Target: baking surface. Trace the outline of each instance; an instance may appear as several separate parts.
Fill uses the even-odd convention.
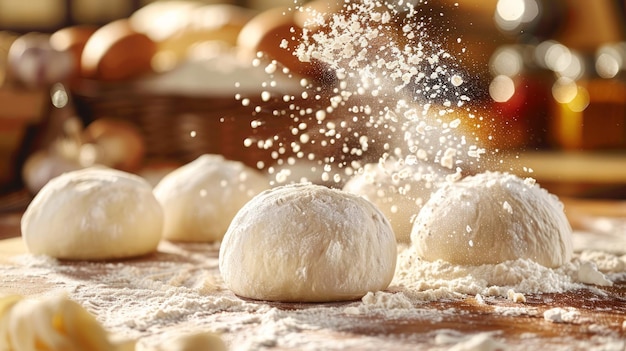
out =
[[[555,350],[626,350],[626,271],[612,276],[616,284],[610,287],[591,286],[562,293],[524,294],[526,302],[514,302],[503,296],[481,296],[467,295],[431,301],[411,301],[410,307],[392,299],[403,294],[400,287],[391,285],[386,294],[370,300],[320,304],[269,303],[242,299],[234,295],[223,286],[217,267],[218,246],[207,244],[177,244],[163,242],[155,254],[142,258],[110,262],[66,262],[34,257],[28,254],[19,235],[20,212],[0,214],[0,238],[9,238],[0,241],[0,294],[22,294],[34,297],[62,292],[84,305],[111,332],[122,337],[140,340],[140,344],[153,345],[176,334],[191,331],[209,331],[219,333],[232,350],[264,349],[324,350],[376,350],[385,349],[408,350],[485,350],[505,349],[510,350],[546,349]],[[570,221],[576,230],[574,237],[575,249],[611,253],[626,262],[626,205],[621,201],[562,198]],[[557,321],[544,317],[544,312],[554,310],[562,307],[563,320]]]
[[[150,345],[172,333],[199,330],[218,332],[232,349],[382,349],[415,350],[448,349],[453,346],[460,350],[493,350],[489,345],[500,346],[504,349],[623,350],[626,346],[626,276],[611,287],[595,287],[555,294],[527,294],[525,303],[511,301],[505,297],[460,296],[456,298],[433,301],[414,302],[410,307],[396,303],[392,299],[384,303],[361,301],[319,304],[270,303],[240,299],[223,287],[217,266],[218,246],[206,244],[174,244],[164,241],[156,254],[137,259],[109,262],[64,262],[28,255],[20,237],[0,241],[0,267],[3,282],[0,293],[9,294],[39,295],[62,291],[79,300],[112,332],[128,338],[137,338]],[[544,317],[544,312],[558,307],[574,313],[572,318],[557,323]],[[396,296],[397,287],[391,286],[386,297]],[[146,301],[128,301],[141,296],[146,293]],[[132,315],[131,309],[146,310],[140,315]],[[128,278],[136,276],[137,281]]]

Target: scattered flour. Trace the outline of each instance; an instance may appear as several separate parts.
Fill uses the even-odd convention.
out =
[[[434,324],[449,316],[465,312],[452,308],[442,310],[427,303],[434,301],[464,301],[471,296],[484,309],[495,299],[522,304],[527,295],[589,289],[588,283],[603,285],[619,280],[626,280],[624,256],[582,252],[577,258],[557,269],[550,269],[528,260],[516,260],[494,265],[458,266],[441,261],[427,262],[418,259],[411,247],[400,250],[394,279],[388,291],[369,293],[359,301],[337,304],[282,305],[241,299],[225,289],[218,271],[217,247],[205,244],[174,245],[164,242],[156,255],[147,260],[78,264],[66,263],[43,257],[19,256],[11,264],[0,265],[6,290],[29,295],[64,293],[93,313],[106,329],[125,338],[138,339],[140,346],[150,348],[160,344],[173,333],[213,332],[221,335],[232,350],[286,349],[309,350],[378,349],[412,350],[425,345],[429,350],[484,351],[536,348],[546,346],[527,337],[524,347],[503,344],[499,333],[463,333],[441,329],[431,332],[390,334],[380,326],[389,320],[399,325],[408,320],[420,320]],[[319,160],[328,179],[338,167],[346,176],[361,167],[346,156],[362,156],[373,144],[382,143],[383,156],[422,160],[445,166],[456,172],[450,179],[457,179],[465,167],[476,163],[486,151],[473,144],[476,135],[461,136],[457,131],[460,121],[455,115],[454,106],[471,115],[465,107],[469,93],[462,72],[458,71],[454,58],[426,36],[423,28],[430,15],[424,15],[412,2],[398,1],[398,7],[375,0],[364,0],[359,4],[347,3],[342,11],[328,20],[320,16],[315,17],[316,24],[329,30],[306,33],[296,53],[303,61],[320,60],[334,68],[337,87],[327,96],[305,79],[301,82],[303,98],[323,100],[317,110],[291,104],[286,111],[275,111],[277,116],[286,116],[293,121],[292,133],[300,141],[287,143],[274,137],[246,142],[272,152],[279,165],[294,163],[286,155],[288,149],[296,160],[315,161],[314,151],[304,149],[315,138],[316,146],[341,145],[345,157],[327,157]],[[579,311],[556,308],[543,313],[546,320],[558,323],[578,322]],[[606,345],[624,346],[624,341],[610,336],[586,341],[585,349],[599,349]],[[522,306],[494,308],[494,312],[504,315],[535,315],[537,310]],[[388,34],[401,12],[407,18],[402,37],[394,38]],[[329,120],[327,115],[340,108],[348,110],[352,118],[345,123]],[[272,99],[277,80],[271,80],[260,94],[262,101]],[[377,137],[363,133],[354,126],[381,132]],[[240,97],[243,105],[250,104],[250,99]],[[292,101],[292,96],[282,96],[282,101]]]
[[[559,292],[585,288],[583,282],[578,281],[577,273],[581,262],[575,260],[556,269],[547,268],[532,261],[523,259],[496,264],[491,264],[476,266],[465,266],[455,265],[442,261],[428,262],[418,258],[412,247],[408,248],[399,254],[398,264],[392,286],[405,290],[412,298],[430,301],[445,298],[453,298],[465,295],[499,296],[508,298],[510,289],[519,294],[525,294]],[[519,295],[513,297],[521,300]]]
[[[428,263],[412,259],[410,247],[399,249],[400,261],[393,284],[387,291],[369,292],[360,301],[324,304],[292,304],[270,303],[241,299],[225,288],[218,271],[218,244],[172,244],[163,242],[156,255],[149,258],[116,262],[86,263],[64,262],[41,256],[24,255],[15,257],[10,264],[1,265],[5,291],[28,295],[49,295],[63,293],[95,315],[100,323],[119,338],[138,340],[138,347],[150,351],[176,334],[218,333],[231,350],[254,350],[276,348],[305,350],[380,349],[414,350],[426,345],[433,350],[480,350],[521,349],[511,345],[502,346],[504,338],[498,333],[464,333],[442,329],[430,332],[389,334],[384,325],[402,325],[408,321],[435,325],[468,312],[458,307],[435,307],[441,301],[471,302],[502,317],[535,316],[540,313],[537,308],[522,302],[527,293],[537,298],[543,292],[564,292],[575,289],[594,289],[576,280],[581,267],[607,267],[606,262],[616,257],[595,255],[604,259],[588,266],[578,257],[570,264],[558,269],[550,269],[522,260],[478,267],[456,266],[441,262]],[[544,312],[544,319],[557,323],[584,323],[581,312],[570,308],[556,308]],[[605,339],[588,341],[590,350],[601,342],[616,341],[606,330],[598,330]],[[538,340],[531,338],[523,342],[527,346]]]
[[[506,345],[498,341],[494,338],[492,333],[481,333],[471,336],[454,336],[441,334],[435,341],[439,344],[450,346],[449,351],[495,351],[507,349]]]
[[[322,85],[314,79],[301,79],[301,90],[289,95],[279,96],[269,93],[266,88],[278,84],[274,72],[285,73],[275,69],[276,63],[267,60],[261,52],[252,65],[272,67],[258,97],[253,101],[261,101],[254,111],[268,111],[289,126],[288,130],[259,140],[251,138],[244,143],[248,147],[256,146],[268,152],[275,161],[276,166],[268,167],[268,173],[275,175],[278,185],[285,180],[282,167],[314,161],[323,166],[328,179],[340,184],[362,167],[361,160],[372,163],[389,156],[408,160],[417,159],[448,168],[458,175],[464,169],[471,167],[479,168],[481,156],[487,152],[476,141],[480,138],[474,133],[463,135],[467,129],[463,125],[483,120],[467,104],[472,93],[463,76],[464,70],[454,56],[447,52],[438,40],[430,38],[429,32],[437,32],[438,28],[429,28],[436,14],[425,0],[389,2],[376,0],[365,0],[357,2],[344,2],[343,7],[334,13],[322,13],[305,6],[296,6],[292,11],[306,13],[303,34],[292,53],[304,62],[317,61],[327,67],[322,81],[333,81],[330,87]],[[283,107],[265,103],[273,100],[290,102]],[[266,123],[261,121],[251,128],[263,127]],[[251,101],[238,96],[244,105]],[[268,166],[260,163],[260,168]]]
[[[566,309],[556,307],[558,308],[553,308],[545,311],[543,315],[545,320],[555,323],[573,323],[577,321],[580,317],[580,312],[574,309]]]

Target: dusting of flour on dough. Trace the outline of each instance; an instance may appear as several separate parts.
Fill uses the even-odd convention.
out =
[[[426,302],[437,300],[476,301],[477,305],[487,308],[495,301],[502,301],[505,305],[492,307],[493,313],[505,316],[534,316],[544,313],[533,306],[507,301],[509,289],[521,294],[536,294],[535,298],[543,292],[564,292],[574,289],[595,289],[576,281],[583,257],[602,257],[584,253],[565,266],[557,269],[550,269],[525,260],[512,261],[497,265],[470,267],[453,265],[442,262],[427,263],[411,258],[411,248],[400,248],[399,263],[392,286],[386,291],[368,293],[359,301],[336,304],[305,304],[296,308],[241,299],[225,288],[218,271],[217,244],[173,244],[165,242],[159,246],[159,253],[147,260],[71,264],[41,256],[24,255],[15,257],[10,264],[0,266],[5,284],[19,294],[34,295],[48,295],[62,292],[91,312],[106,329],[122,339],[138,339],[140,347],[149,348],[160,344],[173,334],[205,332],[218,333],[232,350],[255,350],[276,347],[309,351],[318,349],[335,350],[351,348],[371,350],[382,349],[411,350],[429,340],[433,350],[446,350],[456,345],[468,345],[481,339],[488,344],[503,342],[498,333],[479,336],[456,334],[456,341],[441,342],[440,334],[450,335],[450,331],[445,329],[423,336],[391,335],[386,337],[361,335],[357,338],[345,337],[355,330],[378,330],[381,319],[398,323],[408,320],[436,323],[461,312],[454,309],[428,308]],[[24,278],[42,288],[27,290],[33,284],[23,284]],[[625,281],[626,271],[612,275]],[[559,318],[567,321],[569,314],[566,308]],[[603,260],[610,261],[622,258],[605,255]],[[593,263],[597,267],[607,267],[601,260]],[[558,318],[556,313],[547,318]]]

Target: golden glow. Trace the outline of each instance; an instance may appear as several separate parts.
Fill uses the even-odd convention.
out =
[[[590,97],[589,93],[586,88],[582,87],[583,86],[578,86],[576,95],[574,99],[567,103],[567,105],[572,111],[577,112],[581,112],[585,110],[589,105],[590,101]]]
[[[554,98],[557,102],[562,104],[566,104],[574,100],[576,96],[577,92],[577,86],[576,82],[569,78],[561,77],[555,83],[552,88],[552,94]]]
[[[495,18],[496,25],[506,31],[512,31],[517,29],[522,25],[533,21],[540,15],[540,10],[536,0],[499,0],[496,5]]]
[[[509,100],[514,95],[515,91],[515,85],[513,81],[510,77],[503,75],[499,75],[494,78],[490,84],[489,89],[490,95],[494,101],[499,102],[505,102]]]
[[[523,67],[523,59],[521,53],[517,50],[511,47],[502,47],[497,50],[492,56],[490,64],[492,71],[497,75],[504,75],[512,77],[519,74]]]

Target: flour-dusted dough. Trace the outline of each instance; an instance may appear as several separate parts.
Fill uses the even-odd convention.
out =
[[[134,342],[114,342],[96,319],[79,304],[62,296],[53,296],[40,299],[24,298],[17,296],[0,297],[0,350],[19,351],[36,351],[40,350],[53,351],[87,350],[92,351],[129,351],[134,350]]]
[[[388,221],[380,211],[368,201],[355,195],[318,185],[306,184],[279,186],[259,194],[244,206],[234,218],[225,236],[220,250],[219,267],[226,285],[236,294],[244,297],[261,300],[314,302],[347,300],[360,298],[370,291],[384,290],[389,284],[394,274],[397,252],[395,237]]]
[[[377,206],[386,216],[390,221],[398,242],[406,243],[410,242],[410,235],[414,220],[421,208],[445,177],[446,172],[437,167],[421,163],[409,165],[403,164],[393,161],[382,163],[366,164],[362,171],[354,175],[344,186],[342,190],[363,196]]]
[[[443,260],[456,264],[472,265],[493,264],[516,259],[529,259],[548,267],[557,267],[570,261],[573,249],[571,228],[564,213],[563,205],[556,197],[537,185],[532,179],[522,179],[508,173],[486,172],[446,185],[435,192],[424,206],[416,219],[411,235],[411,240],[419,256],[427,261]]]
[[[22,235],[28,249],[32,254],[43,254],[62,259],[79,259],[92,260],[125,258],[147,254],[155,250],[161,238],[163,222],[163,210],[153,194],[151,186],[142,178],[132,174],[107,168],[90,168],[66,173],[53,179],[44,186],[29,205],[21,220]]]
[[[206,154],[168,174],[158,183],[154,190],[155,196],[163,206],[165,218],[163,235],[165,239],[176,241],[212,242],[221,240],[232,219],[240,208],[257,194],[269,188],[269,180],[259,172],[237,161],[226,160],[222,156]]]

